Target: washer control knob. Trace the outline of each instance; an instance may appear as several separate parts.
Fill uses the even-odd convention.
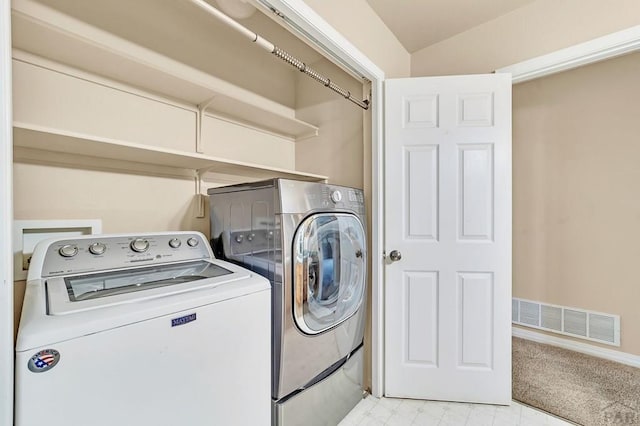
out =
[[[90,253],[94,254],[95,255],[101,255],[105,253],[106,249],[106,245],[102,243],[98,242],[97,242],[90,245],[89,248]]]
[[[191,247],[195,247],[199,244],[199,240],[193,237],[192,237],[187,240],[187,244]]]
[[[75,256],[78,252],[78,248],[76,245],[68,244],[67,245],[63,245],[59,250],[59,254],[64,257],[71,257]]]
[[[149,248],[149,244],[148,240],[140,238],[135,238],[130,244],[130,248],[134,251],[140,253],[147,251]]]
[[[177,238],[171,238],[168,243],[171,248],[179,248],[181,245],[181,240]]]
[[[247,240],[250,242],[252,242],[255,236],[255,234],[254,233],[250,233],[247,237]]]
[[[335,190],[331,193],[330,197],[333,202],[336,203],[340,202],[342,199],[342,194],[339,190]]]
[[[238,243],[242,243],[244,238],[242,234],[238,234],[237,236],[236,234],[235,241]]]

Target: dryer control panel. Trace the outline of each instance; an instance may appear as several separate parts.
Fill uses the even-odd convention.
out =
[[[277,212],[285,214],[290,213],[307,213],[311,211],[326,211],[335,210],[350,211],[362,217],[365,215],[365,204],[363,191],[358,189],[336,185],[294,181],[280,180],[281,211]]]
[[[108,270],[127,267],[159,264],[170,262],[209,259],[213,257],[210,251],[208,243],[202,234],[193,232],[183,233],[151,234],[140,234],[136,236],[105,236],[95,235],[42,243],[49,244],[43,262],[42,277],[47,277]]]

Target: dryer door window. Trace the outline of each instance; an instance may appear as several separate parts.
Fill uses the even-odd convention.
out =
[[[366,266],[366,244],[363,226],[356,216],[349,214],[316,214],[305,219],[296,231],[293,250],[293,300],[295,321],[300,330],[307,334],[318,334],[350,318],[360,307],[364,298]]]

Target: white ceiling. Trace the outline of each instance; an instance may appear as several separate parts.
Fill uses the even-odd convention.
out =
[[[531,3],[536,0],[366,0],[403,45],[407,51],[411,53],[460,33]]]

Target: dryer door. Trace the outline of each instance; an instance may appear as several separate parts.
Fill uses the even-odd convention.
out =
[[[356,313],[362,303],[364,296],[366,273],[366,243],[364,230],[359,218],[350,214],[323,213],[313,215],[305,219],[298,228],[294,237],[293,258],[293,293],[294,316],[296,324],[301,331],[307,334],[317,334],[336,326]]]

